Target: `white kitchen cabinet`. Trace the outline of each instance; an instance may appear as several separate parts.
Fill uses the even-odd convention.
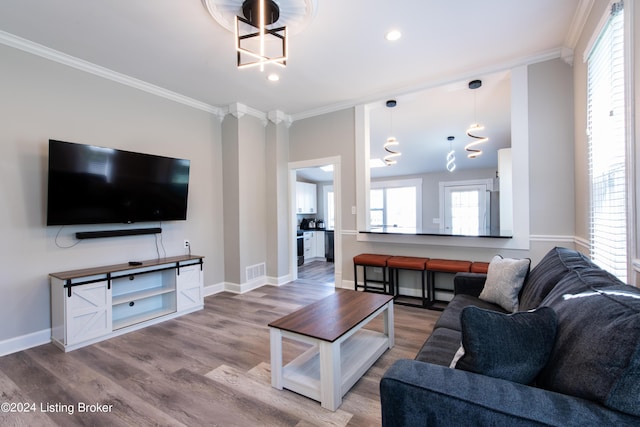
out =
[[[304,256],[305,262],[310,261],[317,256],[316,253],[316,231],[306,231],[303,233],[304,245]]]
[[[317,214],[317,188],[316,184],[309,183],[303,182],[296,182],[296,213],[301,214]]]
[[[315,232],[316,242],[316,251],[315,255],[316,257],[324,259],[325,255],[325,232],[323,231],[317,231]]]
[[[50,274],[51,295],[52,341],[56,346],[68,351],[204,308],[203,291],[202,256],[175,256],[174,257],[145,261],[138,265],[122,264],[56,273]]]

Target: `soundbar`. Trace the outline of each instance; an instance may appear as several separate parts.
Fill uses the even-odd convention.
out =
[[[76,232],[76,239],[87,239],[98,238],[115,237],[136,235],[157,234],[162,233],[162,228],[157,227],[155,228],[143,228],[131,229],[109,230],[100,231],[80,232]]]

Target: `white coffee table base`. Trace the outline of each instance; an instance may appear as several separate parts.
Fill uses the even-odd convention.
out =
[[[342,404],[342,398],[386,350],[394,346],[393,321],[393,301],[390,301],[347,332],[333,343],[276,328],[270,326],[271,374],[273,387],[281,390],[285,388],[320,402],[322,407],[334,411]],[[282,362],[282,338],[288,338],[313,345],[310,349],[283,367]],[[384,313],[384,333],[361,329],[380,313]]]

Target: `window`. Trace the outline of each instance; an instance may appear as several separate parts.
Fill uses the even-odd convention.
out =
[[[370,226],[373,228],[383,228],[387,231],[392,232],[407,232],[412,233],[420,230],[422,226],[422,181],[419,179],[404,180],[377,182],[372,182],[370,193]]]
[[[587,128],[589,155],[590,201],[590,254],[593,261],[622,280],[627,281],[628,260],[627,251],[627,187],[625,117],[624,22],[623,2],[613,3],[607,19],[587,57]]]
[[[450,182],[443,182],[439,183],[440,190],[441,212],[440,229],[441,233],[460,235],[484,235],[490,233],[490,199],[486,196],[493,188],[493,181],[489,180],[477,180]]]

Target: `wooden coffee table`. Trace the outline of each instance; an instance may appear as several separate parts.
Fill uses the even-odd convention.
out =
[[[321,402],[322,407],[334,411],[341,405],[343,397],[358,380],[388,348],[392,348],[394,344],[393,321],[393,297],[388,295],[337,289],[335,293],[275,321],[269,324],[270,332],[271,374],[272,386],[281,390],[285,388]],[[283,337],[310,344],[311,348],[283,367],[282,346]],[[384,333],[361,328],[383,312],[384,314]]]

